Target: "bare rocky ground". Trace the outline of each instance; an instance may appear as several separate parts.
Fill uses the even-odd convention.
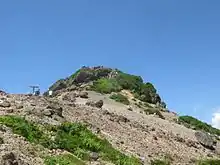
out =
[[[143,160],[145,164],[149,164],[150,160],[155,159],[168,158],[172,160],[172,164],[179,165],[195,164],[194,160],[206,158],[215,158],[219,157],[216,153],[204,147],[200,144],[195,136],[195,131],[187,128],[174,122],[177,116],[170,112],[163,111],[162,113],[166,119],[162,119],[154,115],[147,115],[142,112],[142,109],[132,104],[129,111],[128,106],[111,100],[108,95],[104,95],[93,92],[88,92],[88,97],[76,97],[75,90],[71,92],[64,92],[56,98],[51,98],[40,96],[16,95],[0,95],[0,115],[14,115],[25,116],[27,120],[34,121],[40,123],[59,124],[64,121],[77,122],[84,122],[90,124],[90,129],[99,136],[105,138],[111,142],[115,148],[117,148],[127,154],[135,155]],[[53,151],[47,150],[39,146],[35,146],[26,141],[23,137],[13,134],[9,128],[1,125],[0,128],[0,136],[3,140],[2,144],[0,144],[0,149],[1,165],[7,165],[7,161],[15,162],[16,165],[39,165],[43,164],[42,155],[52,155],[61,154],[63,151]],[[103,99],[103,106],[98,108],[87,104],[88,101],[98,101]],[[61,113],[50,105],[59,106],[63,109]],[[88,164],[108,164],[101,162],[88,162]]]

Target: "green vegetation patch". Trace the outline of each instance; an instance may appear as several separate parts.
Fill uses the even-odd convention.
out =
[[[165,160],[153,160],[152,162],[151,160],[151,165],[170,165],[170,162]]]
[[[44,162],[45,164],[46,165],[85,165],[85,163],[73,155],[67,154],[63,155],[55,156],[51,157],[47,157]]]
[[[197,162],[197,165],[219,165],[220,163],[220,159],[209,159],[207,160],[201,160]]]
[[[180,116],[179,118],[179,122],[183,124],[187,127],[192,127],[197,130],[201,130],[211,133],[211,134],[220,135],[220,130],[212,127],[212,126],[193,117],[191,116]]]
[[[135,92],[138,91],[142,90],[141,89],[141,85],[143,84],[143,79],[139,76],[137,76],[129,74],[124,73],[120,71],[118,71],[118,74],[116,78],[117,81],[123,89],[128,89]]]
[[[109,78],[100,78],[93,82],[93,86],[90,89],[100,93],[105,93],[118,92],[122,90],[123,89],[129,90],[134,94],[135,98],[139,99],[142,101],[152,103],[154,104],[159,101],[160,102],[161,100],[159,96],[156,92],[157,92],[155,88],[152,83],[146,82],[148,83],[143,83],[143,79],[139,76],[131,75],[132,74],[127,74],[121,71],[117,70],[118,74],[115,78],[107,79]]]
[[[110,161],[115,164],[122,165],[136,165],[140,164],[139,160],[133,157],[129,157],[115,149],[112,146],[107,140],[99,138],[90,131],[84,125],[77,123],[72,124],[70,123],[63,123],[58,129],[57,135],[55,140],[58,145],[58,148],[64,149],[75,154],[75,155],[79,156],[77,153],[79,148],[83,151],[91,152],[95,152],[99,153],[101,157],[105,160]]]
[[[100,93],[106,93],[117,92],[121,90],[122,89],[121,87],[115,79],[112,79],[102,78],[96,81],[94,81],[93,86],[90,88],[93,90]]]
[[[130,104],[128,98],[125,96],[121,94],[114,94],[110,96],[110,98],[118,102],[122,103],[126,105],[129,105]]]
[[[64,123],[59,126],[44,126],[43,130],[39,128],[43,127],[27,121],[23,118],[18,117],[14,116],[0,116],[0,123],[12,128],[13,132],[24,137],[29,141],[38,144],[40,144],[45,147],[51,149],[63,149],[72,153],[78,157],[84,160],[89,160],[89,152],[94,152],[98,153],[103,160],[109,161],[117,165],[140,165],[140,161],[134,157],[130,157],[113,148],[113,147],[107,140],[99,138],[89,130],[87,128],[85,125],[78,123]],[[66,161],[65,157],[53,157],[46,160],[47,164],[51,164],[56,163],[65,165],[73,158],[69,157]],[[44,132],[50,132],[50,136],[54,136],[54,140],[53,140]]]
[[[45,134],[40,130],[38,126],[34,124],[27,121],[23,118],[18,117],[14,116],[0,116],[0,123],[6,125],[8,127],[12,128],[12,129],[14,133],[22,136],[26,138],[29,142],[33,142],[38,143],[45,142],[49,140]]]

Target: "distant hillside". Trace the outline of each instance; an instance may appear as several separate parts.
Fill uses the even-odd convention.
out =
[[[58,80],[57,82],[52,85],[49,89],[50,90],[54,91],[55,93],[61,90],[71,90],[71,88],[82,87],[86,88],[88,90],[92,90],[101,93],[105,93],[105,94],[114,92],[118,92],[124,89],[129,90],[131,91],[135,98],[136,98],[144,102],[153,103],[151,104],[156,104],[164,108],[166,107],[166,104],[162,101],[160,96],[152,83],[148,82],[145,83],[142,78],[142,77],[125,73],[117,69],[114,69],[101,66],[96,66],[98,67],[83,67],[67,78]],[[47,92],[44,94],[47,95]]]

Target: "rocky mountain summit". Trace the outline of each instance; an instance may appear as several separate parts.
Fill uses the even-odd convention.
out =
[[[196,164],[201,165],[220,164],[219,156],[220,152],[220,141],[219,143],[220,130],[189,116],[179,116],[175,113],[168,110],[154,86],[149,82],[145,83],[141,77],[125,73],[119,70],[100,66],[96,67],[83,67],[73,74],[65,79],[62,79],[54,83],[49,89],[53,91],[53,95],[48,97],[48,91],[42,96],[36,96],[21,94],[9,94],[0,90],[0,165],[87,165],[140,165],[144,164],[149,165],[192,165]]]
[[[139,99],[142,101],[148,102],[153,104],[157,104],[165,108],[166,104],[162,102],[161,98],[152,84],[148,82],[144,83],[142,77],[138,76],[127,74],[117,69],[113,69],[104,67],[103,66],[91,67],[86,67],[84,66],[72,75],[69,77],[65,79],[61,79],[51,86],[49,89],[56,92],[57,91],[74,90],[81,87],[81,88],[84,87],[84,89],[98,91],[96,92],[103,93],[107,93],[118,92],[122,90],[122,89],[129,90]],[[47,93],[44,94],[47,95]]]

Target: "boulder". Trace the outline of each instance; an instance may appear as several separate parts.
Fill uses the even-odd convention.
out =
[[[6,101],[2,101],[1,103],[0,101],[0,107],[5,108],[7,108],[11,106],[10,102]]]
[[[51,104],[46,107],[47,110],[48,108],[51,113],[51,115],[54,115],[55,114],[61,117],[64,117],[62,116],[63,108],[62,107],[56,104],[51,103]]]
[[[84,91],[80,91],[82,92],[79,92],[79,97],[82,98],[88,98],[88,92]]]
[[[215,143],[211,136],[206,133],[201,131],[199,131],[195,132],[195,134],[196,138],[200,144],[209,149],[213,150],[215,149],[214,147]]]
[[[73,91],[77,90],[77,86],[75,85],[71,85],[68,89],[68,91]]]
[[[86,104],[88,106],[99,108],[103,108],[102,107],[104,103],[103,100],[100,100],[96,102],[92,101],[87,101]]]
[[[42,113],[43,113],[43,115],[50,117],[52,116],[51,110],[49,109],[44,109]]]
[[[65,118],[62,117],[55,114],[51,117],[55,120],[61,122],[65,122],[66,121]]]
[[[120,115],[121,116],[117,116],[116,121],[117,122],[126,122],[124,123],[129,122],[129,119],[125,117]]]
[[[104,103],[103,100],[98,100],[100,101],[95,102],[95,107],[99,108],[103,108],[102,107]]]
[[[191,147],[198,148],[197,143],[198,145],[198,143],[189,139],[188,138],[185,142],[188,147]]]
[[[91,152],[90,155],[90,159],[94,161],[97,161],[99,158],[99,153],[95,152]]]
[[[24,106],[21,104],[16,104],[16,109],[22,109]]]
[[[1,159],[1,163],[0,161],[1,165],[22,165],[16,160],[16,156],[13,152],[9,152],[9,153],[4,154]]]
[[[13,113],[15,111],[11,108],[7,109],[6,108],[6,113]]]
[[[159,95],[154,93],[150,93],[151,101],[151,103],[156,104],[158,103],[159,105],[161,103],[161,99]]]
[[[130,105],[126,108],[130,111],[133,111],[132,107]]]
[[[67,101],[74,102],[76,101],[76,95],[77,97],[76,93],[71,93],[73,92],[69,93],[68,93],[63,96],[62,95],[62,99]]]

